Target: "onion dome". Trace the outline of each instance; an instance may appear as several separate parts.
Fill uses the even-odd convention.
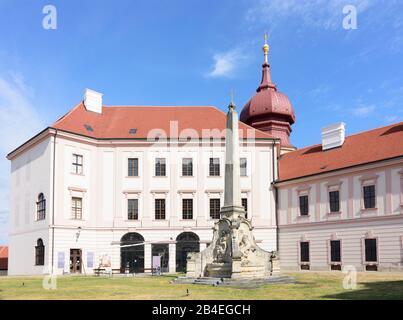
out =
[[[265,35],[265,43],[263,47],[264,57],[264,62],[262,66],[262,79],[255,95],[250,99],[241,112],[240,117],[241,121],[257,129],[264,131],[281,140],[282,147],[292,147],[289,141],[289,137],[292,130],[291,125],[295,123],[295,116],[293,108],[287,96],[277,90],[276,86],[271,79],[270,67],[268,60],[269,45],[267,43],[267,35]]]

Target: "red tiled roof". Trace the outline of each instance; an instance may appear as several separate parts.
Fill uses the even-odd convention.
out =
[[[279,163],[279,169],[280,181],[284,181],[327,172],[364,164],[403,156],[403,122],[396,124],[364,132],[347,137],[342,147],[326,151],[322,151],[321,145],[315,145],[288,153],[281,156]]]
[[[0,246],[0,258],[8,258],[8,246]]]
[[[214,107],[176,107],[132,106],[103,106],[102,110],[102,114],[91,112],[86,110],[82,102],[50,127],[82,135],[100,139],[142,139],[147,138],[150,131],[154,129],[163,129],[170,138],[170,121],[178,121],[178,134],[185,138],[189,136],[181,133],[183,129],[193,129],[197,133],[198,137],[203,137],[203,130],[208,130],[219,129],[221,134],[218,136],[213,134],[214,138],[224,137],[223,132],[226,126],[226,114]],[[251,127],[239,121],[240,137],[247,137],[247,129],[254,133],[255,138],[261,138],[270,139],[272,136]],[[129,134],[130,129],[136,129],[136,134]],[[90,125],[93,131],[86,130],[86,125]],[[174,133],[171,138],[177,138]]]

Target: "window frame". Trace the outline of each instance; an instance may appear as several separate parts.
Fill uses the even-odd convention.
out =
[[[309,217],[310,213],[309,206],[309,194],[300,194],[299,193],[298,198],[299,216],[302,217]],[[302,209],[302,205],[301,200],[302,198],[306,199],[306,212],[304,212],[300,209]],[[304,206],[303,208],[305,208]]]
[[[131,199],[127,199],[127,220],[130,221],[138,221],[139,219],[139,202],[137,198],[129,198]],[[133,209],[130,205],[130,203],[136,203],[135,207]],[[131,212],[131,210],[132,208],[133,212]]]
[[[376,184],[364,184],[362,187],[362,194],[363,210],[376,210],[377,208],[377,191]],[[370,189],[373,190],[373,196],[371,193],[369,197],[366,194],[366,190],[368,190],[368,188],[372,188]],[[370,201],[370,206],[367,207],[367,200]],[[373,203],[373,207],[372,205]]]
[[[339,239],[330,239],[329,242],[329,264],[332,265],[341,265],[342,263],[342,241]],[[334,243],[337,242],[339,243],[339,261],[333,260],[332,253],[332,243]]]
[[[154,199],[154,220],[166,220],[166,199]]]
[[[219,198],[210,198],[209,201],[209,216],[211,220],[218,220],[220,219],[221,203],[221,199]],[[218,204],[218,213],[216,212],[217,208],[217,202]],[[215,202],[215,203],[213,206],[212,203]]]
[[[132,158],[128,158],[127,167],[127,176],[130,177],[139,177],[139,159],[138,157],[134,157]],[[132,162],[134,162],[135,163],[131,165]]]
[[[361,196],[360,201],[361,207],[361,211],[363,214],[368,213],[377,213],[378,211],[378,207],[377,209],[378,203],[378,181],[379,175],[373,173],[369,173],[362,176],[358,179],[361,181]],[[374,186],[374,201],[375,203],[374,207],[370,208],[366,208],[365,199],[365,193],[364,188],[367,187],[371,187],[369,186]]]
[[[182,158],[182,177],[193,177],[193,158]],[[185,161],[190,161],[187,163],[185,163]]]
[[[83,175],[84,173],[83,165],[84,163],[84,157],[82,154],[74,153],[72,155],[73,159],[72,160],[72,173],[78,175]],[[81,161],[78,160],[81,159]]]
[[[36,221],[46,220],[46,199],[43,193],[40,193],[38,196],[37,202],[36,203],[37,207],[36,214]]]
[[[165,156],[164,158],[160,157],[162,158],[155,158],[155,177],[165,177],[167,176],[166,165],[166,160]]]
[[[341,211],[340,191],[341,190],[328,190],[328,197],[329,213],[333,214],[340,213]],[[332,199],[332,194],[336,194],[337,192],[337,201],[334,199]],[[333,205],[336,205],[336,207],[333,207]]]
[[[37,241],[35,248],[35,266],[44,266],[45,258],[45,246],[42,239],[40,237]]]
[[[248,172],[247,168],[248,160],[246,157],[241,157],[240,160],[240,176],[243,177],[248,177]]]
[[[246,197],[242,197],[241,200],[242,206],[244,207],[245,213],[245,217],[247,220],[248,216],[248,198]],[[246,206],[244,202],[246,201]]]
[[[182,201],[182,220],[193,220],[194,218],[193,210],[194,208],[193,203],[193,199],[191,198],[183,198]],[[190,203],[190,207],[189,205]]]
[[[81,197],[74,196],[72,197],[71,198],[71,219],[74,220],[79,220],[77,221],[83,220],[83,198]],[[78,208],[77,203],[81,203],[81,207],[79,207]]]
[[[371,236],[369,237],[365,237],[363,240],[363,259],[364,265],[377,265],[379,262],[379,239],[376,237]],[[367,241],[375,241],[375,253],[376,259],[375,261],[371,261],[367,260],[367,246],[366,248]]]
[[[221,169],[220,162],[221,164],[221,159],[217,157],[210,157],[209,160],[209,177],[220,177],[221,175]],[[216,160],[218,160],[218,163],[216,163]]]
[[[299,264],[302,265],[310,265],[311,261],[311,254],[310,241],[306,240],[300,240],[298,245],[299,251],[298,249],[298,254]],[[303,261],[302,253],[302,244],[307,244],[308,246],[308,261]]]

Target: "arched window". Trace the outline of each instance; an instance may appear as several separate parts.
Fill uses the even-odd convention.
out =
[[[44,265],[45,247],[42,239],[38,239],[37,241],[37,245],[35,248],[35,265],[39,266],[43,266]]]
[[[37,220],[44,220],[46,216],[46,200],[43,193],[40,193],[38,197],[37,206]]]

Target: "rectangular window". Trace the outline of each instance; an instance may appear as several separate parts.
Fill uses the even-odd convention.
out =
[[[374,209],[376,205],[375,184],[370,186],[365,186],[363,187],[364,203],[364,208],[367,209]]]
[[[138,199],[128,199],[128,220],[138,220]]]
[[[128,161],[128,176],[131,177],[138,177],[139,175],[139,169],[138,165],[139,163],[138,158],[129,158]]]
[[[166,176],[166,159],[164,158],[156,158],[155,169],[155,176]]]
[[[300,242],[300,259],[301,263],[309,263],[310,261],[310,253],[309,242]]]
[[[72,199],[72,219],[77,220],[81,220],[82,218],[82,198],[74,197]]]
[[[210,158],[209,167],[209,175],[212,176],[220,176],[220,159],[218,158]]]
[[[245,177],[247,176],[247,158],[241,158],[240,161],[240,176]]]
[[[329,193],[329,200],[330,212],[334,213],[339,212],[340,212],[340,206],[339,191],[332,191],[330,192]]]
[[[245,218],[247,218],[248,214],[248,199],[246,198],[242,198],[242,206],[244,207],[245,213]]]
[[[41,193],[38,198],[37,207],[37,220],[44,220],[46,215],[46,200],[43,194]]]
[[[193,199],[182,199],[182,218],[185,220],[192,220],[193,218]]]
[[[192,158],[183,158],[182,161],[182,176],[193,176],[193,165]]]
[[[341,261],[341,241],[339,240],[332,240],[334,241],[330,241],[330,245],[331,263],[340,263]]]
[[[35,246],[35,265],[39,266],[43,266],[44,264],[44,260],[45,248],[42,243],[42,245]]]
[[[220,199],[210,199],[210,218],[213,219],[217,220],[220,219]]]
[[[155,219],[158,220],[165,220],[166,216],[165,213],[165,199],[155,199]]]
[[[299,199],[300,215],[303,216],[307,216],[309,213],[309,204],[308,195],[303,195],[305,196],[300,196]]]
[[[72,167],[72,173],[79,174],[83,174],[83,155],[73,154]]]
[[[377,240],[375,239],[365,239],[365,261],[368,262],[377,262]]]

